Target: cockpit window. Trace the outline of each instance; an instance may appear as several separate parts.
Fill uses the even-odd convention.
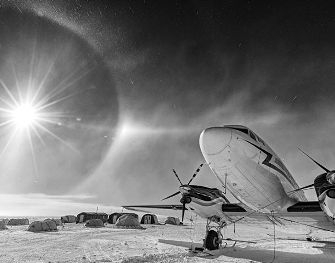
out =
[[[234,127],[233,129],[237,130],[246,134],[248,134],[248,130],[244,128],[238,128]]]
[[[251,131],[246,128],[239,127],[235,127],[225,126],[226,127],[234,129],[246,134],[250,136],[252,139],[261,143],[265,146],[265,142],[255,134]]]
[[[265,147],[265,142],[259,137],[256,135],[258,141],[264,145]]]
[[[256,141],[256,137],[254,133],[250,131],[250,137]]]

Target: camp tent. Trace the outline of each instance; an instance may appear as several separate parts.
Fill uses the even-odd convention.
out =
[[[165,224],[180,225],[180,220],[178,218],[172,217],[167,217],[166,222],[165,220]]]
[[[62,222],[65,223],[75,223],[77,218],[76,216],[72,215],[65,215],[67,216],[62,216],[61,219]]]
[[[115,224],[118,218],[123,215],[131,215],[138,219],[138,215],[134,213],[114,213],[110,214],[108,219],[108,223],[113,224]]]
[[[111,214],[110,214],[108,219],[108,223],[113,224],[115,224],[117,220],[122,214],[120,213],[113,213]]]
[[[62,224],[62,223],[61,219],[56,219],[52,218],[54,219],[47,219],[43,220],[46,221],[50,220],[55,222],[56,224],[56,226],[61,226]]]
[[[0,221],[2,221],[6,226],[8,224],[9,220],[8,218],[3,218],[5,219],[0,219]]]
[[[45,220],[47,221],[35,221],[30,224],[28,228],[28,231],[35,232],[41,232],[56,231],[57,229],[56,223],[54,221],[50,220]]]
[[[147,214],[143,215],[141,220],[141,224],[158,224],[158,220],[156,215],[152,214]]]
[[[85,227],[91,227],[95,228],[100,227],[104,227],[104,224],[102,220],[100,219],[92,219],[88,220],[85,224]]]
[[[109,216],[105,213],[101,213],[87,212],[83,212],[77,215],[76,223],[83,223],[91,219],[101,219],[103,222],[104,223],[107,221],[108,217]]]
[[[8,229],[6,226],[5,222],[4,221],[0,221],[0,230],[4,230]]]
[[[10,219],[7,224],[8,225],[12,226],[21,225],[29,225],[29,220],[26,218],[17,218],[15,219]]]
[[[134,215],[130,214],[124,214],[119,217],[115,225],[115,226],[123,228],[136,228],[140,229],[142,228],[138,220]]]

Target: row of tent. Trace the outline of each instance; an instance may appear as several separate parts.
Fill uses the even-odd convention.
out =
[[[60,219],[46,219],[43,221],[35,221],[29,224],[29,222],[29,220],[23,220],[23,218],[20,222],[18,218],[16,222],[15,220],[15,224],[9,224],[12,225],[29,225],[27,230],[32,232],[51,231],[57,231],[57,226],[61,225],[62,223]],[[5,220],[0,220],[0,230],[4,230],[8,229],[6,223],[7,225],[10,221],[11,220],[7,220],[3,219]]]
[[[83,212],[76,216],[70,215],[63,216],[59,219],[47,219],[45,220],[53,221],[57,226],[61,225],[65,223],[84,223],[90,220],[97,219],[101,220],[104,225],[107,222],[111,224],[116,224],[119,218],[125,215],[130,216],[136,220],[140,224],[159,224],[157,216],[153,214],[144,214],[139,222],[139,215],[132,213],[113,213],[109,215],[105,213]],[[16,218],[14,219],[4,219],[0,220],[1,226],[4,230],[7,224],[9,226],[24,225],[29,225],[29,220],[26,218]],[[168,217],[164,224],[180,225],[179,219],[172,217]]]
[[[78,213],[76,223],[83,223],[89,220],[94,219],[99,219],[104,223],[116,224],[117,220],[123,215],[130,215],[139,220],[139,216],[137,214],[133,213],[113,213],[108,216],[106,213],[97,213],[87,212],[83,212],[79,214]],[[158,219],[156,215],[152,214],[144,214],[139,222],[141,224],[158,224]],[[168,219],[164,223],[178,225],[180,224],[180,222],[178,218],[168,217]]]
[[[28,225],[30,224],[29,219],[25,218],[15,218],[13,219],[0,219],[0,221],[1,225],[8,226],[15,226],[24,225]],[[48,218],[43,221],[50,220],[55,222],[57,226],[62,225],[63,222],[62,219],[54,219],[56,218],[50,219]],[[76,220],[72,221],[75,222],[75,221]],[[75,215],[74,217],[76,218]]]
[[[147,214],[143,216],[140,223],[138,219],[138,215],[133,213],[124,213],[120,214],[114,214],[111,219],[115,220],[116,218],[115,225],[116,227],[123,228],[144,229],[140,224],[154,224],[159,224],[156,216],[152,214]],[[104,222],[100,219],[89,219],[85,224],[86,227],[105,227]],[[165,222],[167,224],[179,225],[180,223],[179,219],[171,217],[170,218],[169,216]]]
[[[29,220],[26,218],[15,218],[13,219],[4,219],[0,220],[4,225],[16,226],[17,225],[29,225]]]

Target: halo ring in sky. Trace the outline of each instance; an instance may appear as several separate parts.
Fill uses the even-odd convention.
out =
[[[18,192],[27,190],[41,192],[55,193],[66,192],[88,176],[92,174],[103,159],[112,143],[118,120],[119,104],[115,84],[108,66],[98,52],[74,32],[46,18],[33,13],[8,8],[0,10],[0,136],[1,179],[5,183],[0,186],[0,190],[7,192]]]

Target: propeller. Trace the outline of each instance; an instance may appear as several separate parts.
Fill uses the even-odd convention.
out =
[[[182,183],[178,175],[174,169],[173,168],[173,172],[177,178],[180,183],[181,186],[182,184]]]
[[[193,175],[191,179],[189,181],[187,185],[191,185],[190,184],[199,172],[202,167],[204,164],[203,162],[201,165],[200,163],[200,165]]]
[[[302,150],[303,149],[298,148],[301,152],[327,173],[326,175],[327,181],[331,184],[335,184],[335,171],[331,171],[321,164],[314,159]],[[291,191],[289,192],[295,192],[312,187],[314,186],[314,183]]]
[[[170,198],[180,193],[180,191],[177,192],[163,199],[162,200],[162,201]]]
[[[309,185],[293,190],[288,193],[291,193],[306,189],[314,186],[314,183]]]
[[[302,150],[299,148],[298,148],[300,151],[310,159],[321,168],[328,173],[331,171],[329,170],[325,167],[315,160]]]
[[[182,209],[182,221],[183,223],[186,208],[186,204],[191,202],[191,199],[186,197],[186,194],[183,194],[179,191],[175,192],[175,193],[168,196],[161,200],[166,200],[179,194],[179,193],[182,194],[182,198],[180,200],[183,206]],[[183,184],[180,179],[176,171],[173,168],[173,172],[180,184],[180,186],[188,186],[192,182],[199,172],[201,168],[204,164],[203,162],[197,169],[194,173],[191,178],[187,184],[188,185],[183,185]]]

